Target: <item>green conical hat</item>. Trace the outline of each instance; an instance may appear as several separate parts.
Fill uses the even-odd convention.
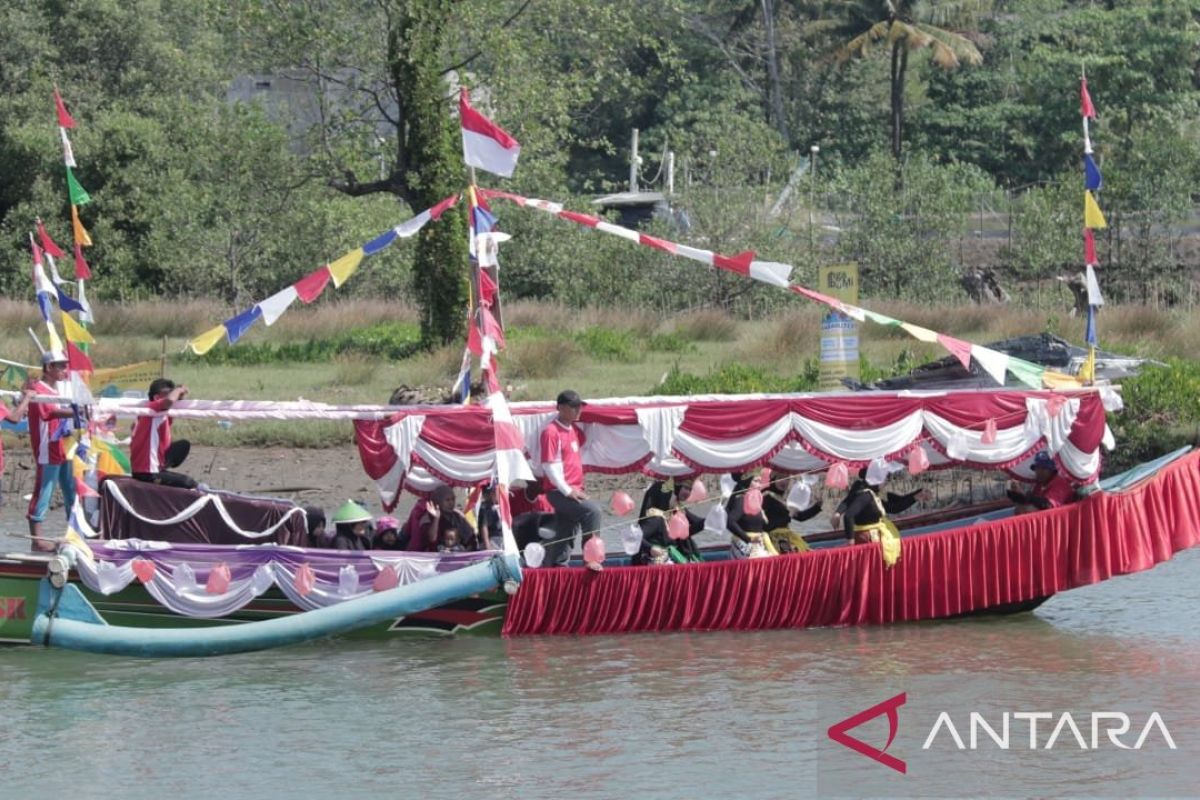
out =
[[[349,500],[335,512],[332,518],[333,524],[344,524],[370,521],[372,518],[369,512],[362,506],[352,500]]]

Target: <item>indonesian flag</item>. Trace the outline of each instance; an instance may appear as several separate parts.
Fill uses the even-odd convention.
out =
[[[462,131],[464,158],[465,164],[505,177],[511,177],[516,166],[520,151],[520,144],[509,134],[493,122],[481,114],[470,105],[467,88],[460,90],[460,116]]]

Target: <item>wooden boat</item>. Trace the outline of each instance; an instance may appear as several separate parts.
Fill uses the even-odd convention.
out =
[[[375,621],[346,635],[372,638],[419,633],[579,634],[880,624],[1030,609],[1058,592],[1152,567],[1200,538],[1200,455],[1176,453],[1105,482],[1088,497],[1066,507],[1020,516],[970,507],[948,521],[909,520],[898,565],[885,567],[877,545],[818,544],[808,553],[741,561],[726,560],[724,550],[710,550],[704,563],[658,567],[621,566],[617,558],[601,573],[583,569],[524,569],[522,586],[511,598],[496,587],[444,598],[437,606]],[[1047,447],[1076,481],[1094,480],[1107,431],[1100,392],[995,391],[816,396],[599,401],[584,409],[585,465],[592,470],[680,476],[764,465],[791,472],[839,463],[855,466],[854,452],[899,460],[919,446],[935,468],[960,464],[997,468],[1022,477],[1033,454]],[[91,542],[87,557],[77,557],[69,578],[103,623],[130,628],[204,629],[290,617],[363,599],[381,586],[408,586],[485,563],[493,554],[344,553],[310,550],[284,541],[267,544],[156,543],[151,539],[109,538]],[[385,499],[439,477],[464,486],[492,473],[495,448],[487,409],[396,409],[357,424],[367,472],[380,482]],[[25,555],[0,559],[0,640],[29,642],[47,567],[46,558]],[[513,417],[529,444],[551,410],[545,404],[513,404]],[[214,591],[211,576],[219,563],[228,567],[227,580]],[[378,582],[390,568],[398,580]],[[265,528],[287,529],[267,519]],[[299,579],[306,565],[312,581]]]

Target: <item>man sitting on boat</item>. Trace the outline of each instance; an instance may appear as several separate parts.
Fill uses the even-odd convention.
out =
[[[900,536],[897,528],[888,516],[907,510],[919,500],[925,500],[929,495],[923,488],[907,494],[889,493],[886,500],[880,498],[879,491],[887,476],[886,469],[873,465],[860,469],[857,480],[850,488],[846,497],[839,506],[846,536],[853,544],[881,542],[884,560],[891,567],[900,557]]]
[[[585,544],[592,536],[596,536],[602,524],[602,512],[584,491],[584,474],[581,455],[582,439],[574,423],[580,418],[583,402],[578,393],[572,390],[565,390],[557,396],[557,416],[541,431],[540,442],[541,459],[544,478],[543,485],[548,499],[555,512],[556,537],[548,548],[548,566],[563,566],[568,562],[577,529],[581,532],[581,544]],[[600,563],[589,562],[589,567],[597,570],[603,568]]]
[[[1069,504],[1075,499],[1075,491],[1071,484],[1059,474],[1057,464],[1047,451],[1039,451],[1032,462],[1035,484],[1029,491],[1025,491],[1021,485],[1015,482],[1010,484],[1007,495],[1015,504],[1015,514],[1023,514]]]
[[[197,483],[191,477],[168,470],[180,465],[186,458],[191,445],[185,440],[172,443],[171,427],[172,421],[167,412],[177,402],[187,396],[189,390],[183,385],[176,386],[172,380],[159,378],[151,382],[148,390],[149,400],[147,407],[154,411],[153,415],[137,417],[134,423],[130,450],[131,474],[138,480],[181,488],[196,489]]]
[[[539,482],[531,481],[520,487],[509,488],[509,496],[510,510],[513,517],[513,531],[518,547],[522,552],[529,543],[551,540],[555,537],[553,509],[550,505]]]

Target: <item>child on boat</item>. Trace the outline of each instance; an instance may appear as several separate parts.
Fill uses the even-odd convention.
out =
[[[366,509],[352,500],[348,500],[333,516],[336,531],[333,538],[332,547],[337,550],[354,551],[361,551],[369,549],[370,542],[369,533],[369,527],[372,517]]]
[[[382,516],[376,522],[376,529],[371,548],[378,550],[406,550],[407,541],[402,541],[399,520],[391,516]]]

